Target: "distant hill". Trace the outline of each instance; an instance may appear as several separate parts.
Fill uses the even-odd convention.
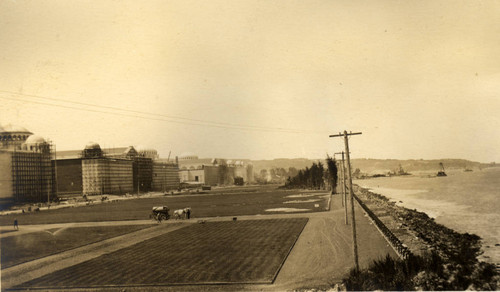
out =
[[[438,163],[443,163],[445,170],[454,169],[466,169],[466,168],[475,170],[491,166],[492,165],[461,159],[446,159],[424,160],[402,160],[388,159],[384,160],[378,159],[354,159],[352,162],[353,169],[359,168],[361,172],[370,174],[381,173],[385,173],[399,169],[400,164],[406,172],[417,172],[438,171],[440,167]]]
[[[353,172],[357,167],[364,173],[372,174],[385,173],[399,169],[400,164],[405,171],[409,172],[430,171],[430,172],[439,170],[439,164],[441,161],[446,169],[463,169],[468,168],[474,170],[487,167],[496,166],[495,164],[487,164],[461,159],[447,159],[425,160],[407,160],[385,159],[352,159],[352,166]],[[265,160],[253,160],[249,161],[254,165],[254,172],[258,172],[262,169],[283,168],[287,170],[291,167],[295,167],[297,169],[303,169],[312,165],[312,163],[320,161],[324,163],[325,159],[311,159],[301,158],[293,159],[279,158],[281,159]]]

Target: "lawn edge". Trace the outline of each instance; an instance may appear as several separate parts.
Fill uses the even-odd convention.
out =
[[[294,242],[293,242],[285,256],[280,264],[273,277],[270,284],[273,284],[278,275],[281,270],[294,247],[299,238],[309,221],[309,218],[305,217],[299,219],[303,220],[305,219],[306,221],[302,228],[296,237]]]
[[[155,227],[156,225],[152,223],[151,226],[133,231],[121,234],[117,236],[106,238],[99,240],[87,243],[83,245],[77,246],[67,249],[65,249],[39,257],[35,258],[15,264],[16,265],[9,265],[7,266],[1,265],[0,271],[18,266],[19,265],[25,264],[29,262],[41,259],[61,253],[70,251],[75,249],[84,247],[89,245],[98,243],[107,240],[117,237],[125,235]],[[138,226],[136,225],[124,225],[127,226]],[[151,225],[149,224],[143,224],[146,225]],[[79,227],[74,227],[77,228],[81,228]],[[108,227],[112,227],[114,226],[110,226]]]

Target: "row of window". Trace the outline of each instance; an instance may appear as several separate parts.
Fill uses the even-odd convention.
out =
[[[4,141],[13,140],[13,141],[20,140],[26,140],[28,137],[28,135],[3,135],[5,136],[0,136],[0,141]]]

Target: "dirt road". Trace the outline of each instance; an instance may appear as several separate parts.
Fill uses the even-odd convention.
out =
[[[262,286],[263,289],[276,290],[286,290],[313,287],[327,289],[334,283],[338,283],[354,265],[352,243],[352,225],[345,225],[343,210],[341,204],[340,196],[333,196],[331,212],[311,214],[309,221],[271,288]],[[367,218],[359,207],[356,207],[356,222],[358,241],[359,263],[361,267],[365,267],[374,259],[385,257],[388,253],[393,256],[397,256],[389,245]]]

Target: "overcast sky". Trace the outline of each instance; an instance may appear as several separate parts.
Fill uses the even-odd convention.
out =
[[[345,130],[364,133],[349,140],[353,157],[411,159],[463,158],[483,162],[500,161],[500,1],[268,1],[243,0],[77,1],[26,1],[2,0],[0,6],[0,123],[24,126],[36,134],[50,138],[59,149],[81,149],[91,140],[105,147],[132,145],[157,149],[163,157],[191,152],[203,157],[266,159],[285,157],[320,158],[343,149],[343,140],[327,136]]]

